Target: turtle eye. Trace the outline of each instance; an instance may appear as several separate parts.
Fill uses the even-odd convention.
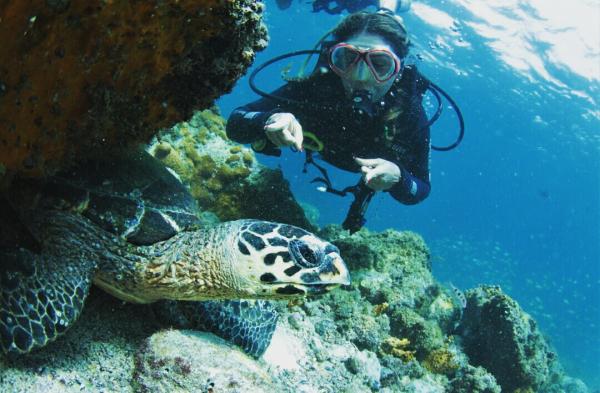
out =
[[[293,239],[289,244],[289,249],[292,256],[294,260],[297,265],[303,268],[310,268],[315,267],[321,265],[322,257],[320,252],[313,249],[310,245],[303,241],[297,239]]]

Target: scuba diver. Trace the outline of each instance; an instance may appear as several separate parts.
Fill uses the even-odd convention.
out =
[[[407,10],[410,8],[411,0],[314,0],[312,3],[313,12],[323,11],[331,15],[339,14],[345,11],[352,13],[363,10],[371,6],[377,9],[387,9],[393,12],[402,12]],[[279,9],[284,10],[290,7],[292,3],[292,0],[276,0],[276,3]]]
[[[357,12],[346,17],[331,31],[332,41],[322,41],[316,68],[308,77],[290,81],[272,93],[263,92],[253,86],[253,77],[261,68],[256,70],[251,77],[251,87],[264,98],[235,109],[229,118],[226,129],[229,138],[240,143],[251,144],[255,151],[269,155],[280,156],[282,148],[289,147],[297,151],[306,151],[306,164],[315,165],[322,175],[313,181],[323,183],[321,190],[341,195],[351,192],[356,196],[342,227],[356,232],[365,222],[364,215],[369,202],[376,191],[387,192],[400,203],[411,205],[423,201],[430,193],[429,165],[430,147],[430,125],[439,115],[441,105],[437,92],[439,107],[435,119],[429,120],[422,105],[423,94],[434,84],[420,74],[414,66],[405,65],[409,47],[409,39],[401,19],[389,11],[379,11],[375,13]],[[356,185],[340,190],[334,189],[325,169],[314,161],[313,154],[336,167],[353,172],[362,172],[362,178]],[[453,146],[439,149],[446,150],[456,146],[462,138],[462,127],[460,137]]]

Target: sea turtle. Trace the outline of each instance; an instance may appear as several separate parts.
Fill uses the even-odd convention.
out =
[[[274,310],[263,302],[255,303],[245,300],[225,302],[214,301],[224,299],[287,299],[313,294],[321,294],[337,286],[349,283],[349,273],[335,246],[300,228],[290,225],[247,219],[200,227],[195,202],[185,187],[172,172],[142,149],[99,161],[91,161],[52,178],[42,184],[24,181],[14,183],[6,197],[39,246],[37,251],[21,248],[0,251],[0,347],[4,353],[21,354],[44,346],[62,334],[77,320],[92,282],[117,298],[136,303],[151,303],[164,299],[192,301],[199,306],[209,299],[204,308],[190,308],[204,313],[210,329],[232,339],[254,355],[263,352],[274,328]]]

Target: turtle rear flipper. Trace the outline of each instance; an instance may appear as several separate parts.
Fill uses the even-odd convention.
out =
[[[179,328],[188,328],[208,331],[240,347],[247,353],[256,358],[260,357],[265,351],[270,343],[278,320],[278,313],[272,303],[264,300],[226,300],[222,301],[162,301],[155,303],[154,308],[160,319]]]
[[[35,254],[25,249],[7,251],[0,251],[0,347],[5,354],[22,354],[44,346],[65,332],[79,316],[83,307],[84,301],[88,294],[94,269],[94,263],[79,260],[75,261],[63,258]]]

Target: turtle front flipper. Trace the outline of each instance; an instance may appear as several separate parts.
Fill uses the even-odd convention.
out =
[[[80,315],[84,301],[88,294],[94,269],[93,263],[80,260],[76,261],[49,256],[35,254],[25,249],[7,251],[0,251],[0,347],[5,354],[22,354],[44,346],[65,332]]]
[[[222,301],[163,301],[155,303],[154,309],[160,318],[179,328],[191,328],[210,332],[240,347],[247,353],[256,358],[260,357],[265,351],[269,345],[278,320],[278,313],[271,302],[260,300],[226,300]]]

